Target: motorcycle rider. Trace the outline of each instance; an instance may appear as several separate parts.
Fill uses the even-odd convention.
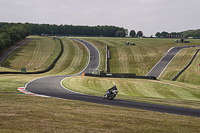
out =
[[[117,88],[115,84],[114,86],[106,91],[106,95],[107,93],[106,97],[113,92],[111,91],[113,90],[117,90]]]
[[[115,84],[112,88],[108,89],[109,91],[109,92],[113,90],[117,90],[117,88]]]

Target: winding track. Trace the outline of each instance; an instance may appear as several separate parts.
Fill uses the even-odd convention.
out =
[[[108,105],[117,106],[140,109],[153,111],[183,115],[191,116],[196,117],[200,117],[200,110],[196,109],[193,109],[185,108],[168,106],[155,104],[131,101],[117,99],[111,100],[105,100],[101,97],[86,95],[70,91],[62,86],[61,83],[64,78],[68,77],[70,76],[53,76],[51,77],[47,77],[34,80],[30,82],[25,85],[25,89],[29,91],[30,92],[37,94],[42,95],[59,98],[82,101],[94,103]],[[78,41],[79,41],[85,45],[88,49],[90,53],[90,60],[87,67],[83,70],[84,74],[85,72],[89,72],[89,68],[97,68],[99,65],[100,56],[98,50],[91,44],[85,41],[80,40],[78,39],[74,39]],[[76,74],[79,75],[81,74]]]

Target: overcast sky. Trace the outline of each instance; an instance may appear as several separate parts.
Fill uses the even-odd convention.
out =
[[[162,31],[171,32],[179,32],[191,29],[200,29],[200,0],[0,0],[0,22],[19,22],[23,23],[27,22],[31,23],[48,24],[54,24],[61,25],[59,24],[78,25],[86,25],[90,26],[103,25],[111,25],[125,28],[129,30],[135,30],[136,32],[142,30],[145,36],[155,35],[157,31],[162,32]]]

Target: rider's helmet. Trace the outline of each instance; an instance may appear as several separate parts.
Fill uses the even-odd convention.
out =
[[[117,88],[115,84],[114,86],[112,87],[116,89]]]

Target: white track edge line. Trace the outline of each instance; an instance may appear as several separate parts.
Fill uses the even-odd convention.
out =
[[[64,89],[74,93],[85,95],[89,95],[87,94],[81,93],[70,90],[64,86],[63,85],[62,83],[64,79],[65,81],[66,78],[70,78],[68,77],[63,78],[60,82],[60,84]],[[90,43],[97,51],[99,54],[99,63],[97,69],[100,65],[100,54],[98,50],[95,46]],[[88,61],[88,64],[85,69],[78,74],[70,76],[70,77],[78,75],[81,73],[88,67],[90,60]],[[89,58],[90,59],[90,52],[88,48],[81,42],[88,50],[89,52]],[[86,40],[86,42],[87,42],[87,41]],[[88,43],[89,43],[89,42],[88,41]]]
[[[80,74],[88,67],[90,60],[90,52],[88,48],[81,42],[79,41],[81,43],[86,47],[89,53],[89,58],[87,66],[84,68],[84,70],[83,70],[79,73],[74,75],[70,75],[72,76],[69,77],[79,75]],[[70,78],[68,77],[63,78],[60,82],[60,85],[65,89],[71,92],[79,94],[88,95],[86,94],[85,94],[73,91],[68,89],[62,85],[62,81],[67,78]],[[27,90],[26,89],[27,85],[32,82],[39,79],[45,78],[47,77],[40,77],[42,78],[37,78],[30,81],[25,84],[24,89],[25,90],[28,92],[33,93]],[[98,50],[95,46],[90,43],[97,51],[99,54],[99,63],[97,69],[99,67],[100,63],[100,54]],[[51,97],[52,96],[41,95],[34,93],[32,94],[37,94],[35,96],[47,97]],[[53,75],[52,77],[54,77]]]

